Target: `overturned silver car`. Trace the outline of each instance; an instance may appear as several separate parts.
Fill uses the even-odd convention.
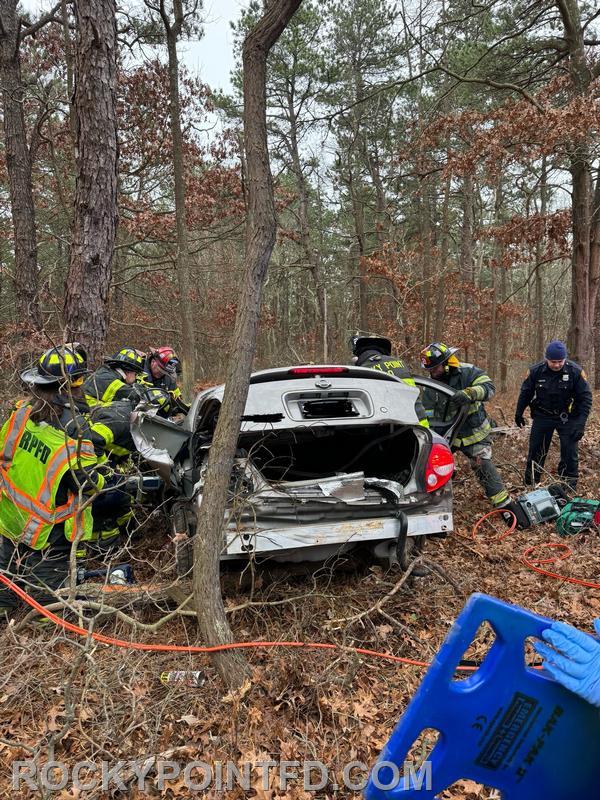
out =
[[[454,463],[449,443],[463,419],[451,402],[453,390],[428,378],[416,378],[418,390],[392,376],[361,367],[308,365],[254,372],[241,425],[224,527],[222,559],[273,559],[281,561],[322,560],[365,544],[380,557],[396,557],[404,564],[410,544],[427,535],[444,535],[453,529],[451,480]],[[171,518],[178,547],[178,567],[181,574],[191,567],[190,537],[195,533],[196,514],[201,513],[202,493],[212,440],[225,388],[222,384],[199,393],[182,425],[158,418],[153,411],[140,412],[132,433],[140,454],[157,469],[172,492]],[[414,403],[419,391],[430,416],[430,431],[418,424]]]

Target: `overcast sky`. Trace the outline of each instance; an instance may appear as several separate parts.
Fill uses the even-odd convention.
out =
[[[214,89],[228,90],[230,86],[229,75],[234,63],[232,48],[233,39],[229,23],[239,17],[242,9],[247,6],[249,0],[204,0],[203,18],[205,21],[203,38],[199,41],[183,42],[179,49],[181,59],[187,66],[191,72]],[[46,11],[53,6],[55,0],[21,0],[22,7],[33,14],[38,14],[41,10]],[[124,8],[129,5],[133,10],[139,3],[120,3]]]

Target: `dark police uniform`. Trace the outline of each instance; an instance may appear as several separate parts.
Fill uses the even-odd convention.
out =
[[[558,473],[572,489],[576,488],[578,476],[578,442],[582,434],[592,406],[592,393],[582,367],[568,359],[559,371],[550,370],[545,360],[531,366],[522,386],[516,409],[516,416],[522,416],[528,405],[533,419],[529,442],[529,449],[525,474],[525,483],[534,485],[539,479],[550,446],[554,431],[558,433],[560,441],[560,457]]]

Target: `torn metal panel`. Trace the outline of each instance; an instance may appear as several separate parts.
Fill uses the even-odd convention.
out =
[[[171,471],[174,467],[176,458],[182,448],[191,438],[191,433],[175,423],[156,416],[156,408],[142,411],[138,411],[131,425],[131,434],[137,450],[147,462],[157,469],[160,475],[166,483],[170,483]]]

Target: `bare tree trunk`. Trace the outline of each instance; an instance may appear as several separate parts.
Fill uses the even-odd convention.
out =
[[[371,177],[376,194],[376,228],[375,233],[378,247],[381,248],[387,240],[389,232],[389,215],[387,209],[387,200],[385,190],[381,176],[379,153],[376,142],[373,148],[373,153],[365,153]]]
[[[3,114],[6,160],[14,237],[15,267],[14,266],[16,308],[19,322],[39,331],[42,327],[38,295],[37,238],[33,196],[31,156],[27,140],[23,108],[24,92],[21,73],[20,52],[20,21],[16,10],[17,0],[0,0],[0,77],[2,88]]]
[[[473,198],[474,189],[473,184],[473,176],[470,174],[466,174],[463,179],[463,185],[462,202],[463,210],[461,234],[460,263],[461,276],[464,282],[473,283],[474,276],[473,257],[473,235],[474,221]]]
[[[450,234],[449,215],[449,207],[451,176],[448,175],[445,182],[442,210],[442,216],[440,242],[440,257],[441,273],[438,277],[436,300],[436,308],[434,334],[434,339],[438,341],[444,341],[445,313],[445,288],[448,281],[447,275],[448,267]]]
[[[490,335],[487,364],[489,373],[494,374],[496,369],[498,350],[497,346],[498,330],[503,324],[502,320],[498,320],[497,287],[497,270],[506,268],[501,264],[501,247],[497,242],[494,247],[490,267],[493,291],[492,296],[490,326]],[[496,188],[494,207],[494,226],[499,226],[501,223],[501,214],[503,197],[502,186],[502,180],[500,176]]]
[[[433,305],[432,301],[433,289],[433,278],[434,270],[432,260],[431,187],[428,178],[422,178],[420,182],[419,205],[420,232],[422,252],[422,302],[423,306],[422,335],[422,341],[430,343],[433,326]]]
[[[596,202],[597,194],[593,189],[590,146],[589,140],[572,145],[570,156],[570,169],[572,177],[572,226],[573,236],[571,317],[568,340],[570,353],[573,358],[586,366],[590,366],[594,341],[593,332],[597,295],[600,282],[600,256],[597,251],[600,246],[600,236],[598,216],[600,210]],[[568,53],[567,65],[573,90],[578,97],[589,97],[591,83],[595,78],[586,55],[583,28],[578,0],[555,0],[564,28],[564,39]]]
[[[292,170],[296,179],[299,196],[299,218],[301,242],[307,264],[310,270],[314,281],[317,300],[318,314],[321,332],[326,330],[326,309],[325,286],[320,254],[311,244],[310,229],[311,231],[309,196],[307,182],[301,164],[298,142],[298,124],[293,95],[290,88],[288,95],[288,113],[290,128],[289,147],[292,164]],[[323,361],[327,361],[327,340],[323,333],[323,347],[322,351]]]
[[[499,333],[499,388],[501,392],[507,391],[507,382],[509,355],[508,351],[509,343],[508,330],[506,325],[501,325]],[[508,269],[502,265],[500,267],[500,281],[499,292],[504,301],[508,294],[508,290],[507,286],[508,280]]]
[[[359,326],[362,331],[370,331],[370,323],[368,309],[368,276],[364,259],[365,249],[365,231],[364,204],[362,194],[362,181],[354,175],[350,165],[348,176],[348,184],[350,192],[355,230],[355,240],[353,248],[355,257],[355,273],[358,277],[359,285]]]
[[[591,272],[593,276],[600,275],[600,170],[597,174],[594,195],[594,202],[591,226]],[[595,350],[594,348],[595,360],[594,383],[596,389],[600,388],[600,299],[596,291],[595,300],[595,319],[594,336]]]
[[[66,290],[64,314],[68,335],[86,345],[91,363],[98,363],[103,356],[108,322],[108,302],[117,225],[117,176],[118,148],[116,118],[116,63],[117,41],[115,0],[79,0],[74,6],[77,22],[77,38],[75,64],[74,114],[76,121],[76,171],[75,212],[70,264]]]
[[[244,285],[241,289],[233,335],[231,351],[235,356],[229,359],[226,376],[226,389],[210,453],[207,476],[194,546],[194,598],[202,637],[208,644],[223,644],[231,642],[233,637],[225,614],[220,588],[220,555],[223,543],[223,528],[229,482],[238,439],[240,423],[246,401],[259,320],[261,295],[276,235],[276,221],[267,140],[266,115],[266,66],[268,54],[300,4],[302,0],[272,0],[259,20],[246,37],[243,48],[244,136],[247,171],[247,211]],[[240,686],[248,672],[246,661],[235,651],[224,651],[214,655],[216,665],[226,685]]]
[[[535,300],[536,314],[535,316],[536,328],[534,340],[535,342],[535,359],[540,358],[544,351],[545,340],[544,331],[543,277],[543,268],[542,263],[546,240],[546,235],[536,242]],[[543,156],[542,161],[540,183],[540,214],[544,218],[547,212],[547,165],[546,156]]]
[[[592,346],[592,330],[590,316],[590,216],[592,196],[592,185],[590,163],[582,152],[573,159],[571,165],[572,183],[573,239],[571,305],[571,319],[568,338],[571,357],[581,363],[589,365]]]
[[[176,234],[177,238],[176,253],[176,271],[179,293],[179,313],[181,328],[181,352],[183,364],[183,374],[182,387],[184,396],[191,398],[195,381],[196,349],[192,311],[190,300],[191,286],[189,250],[185,203],[185,184],[183,158],[183,139],[181,127],[181,116],[177,43],[185,19],[181,0],[176,0],[173,4],[174,20],[172,24],[161,0],[160,11],[166,34],[169,66],[169,87],[170,121],[172,140],[172,155],[175,197]]]
[[[76,123],[72,108],[73,98],[74,79],[73,74],[73,57],[71,43],[71,37],[69,27],[69,13],[67,0],[61,0],[61,15],[63,31],[63,39],[65,59],[67,89],[67,93],[69,104],[69,127],[72,135],[73,145],[75,144],[76,134]]]

